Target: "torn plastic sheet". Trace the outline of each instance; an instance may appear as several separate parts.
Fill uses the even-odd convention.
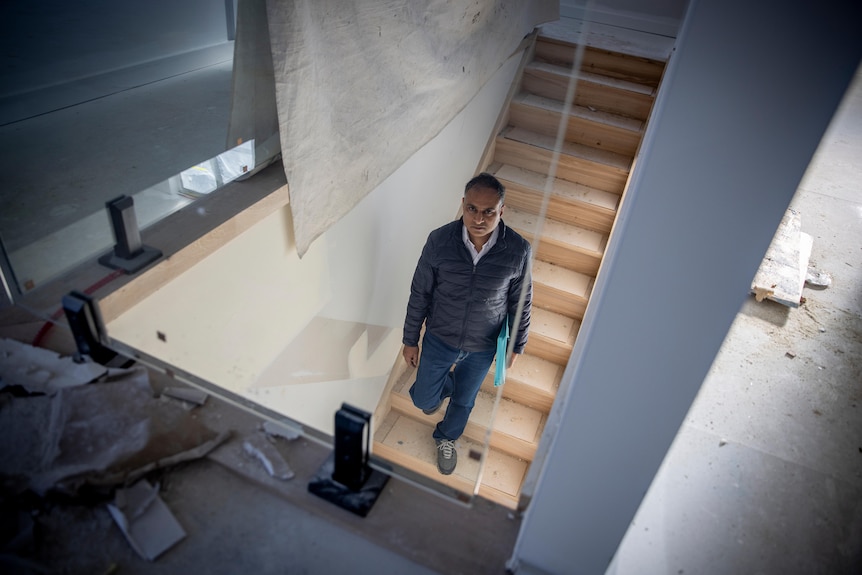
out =
[[[0,434],[4,439],[0,447],[0,481],[15,493],[29,489],[39,495],[52,491],[74,495],[84,486],[111,486],[136,481],[150,471],[204,456],[228,438],[229,432],[217,433],[196,420],[179,406],[165,403],[155,398],[145,368],[137,367],[127,370],[114,370],[101,381],[87,385],[61,389],[54,396],[6,397],[0,404]]]
[[[335,0],[260,0],[240,3],[238,12],[230,139],[249,133],[263,142],[274,132],[279,133],[285,174],[290,185],[290,203],[297,252],[302,258],[313,241],[348,212],[451,121],[519,47],[524,37],[537,25],[559,19],[559,2],[552,0],[501,2],[494,0],[472,0],[468,2],[363,0],[348,3]],[[278,128],[271,118],[273,85]]]
[[[33,346],[12,339],[4,338],[0,340],[0,389],[10,386],[20,386],[30,393],[54,394],[61,389],[86,384],[106,374],[108,369],[100,364],[89,361],[77,364],[71,356],[62,356],[53,351]]]

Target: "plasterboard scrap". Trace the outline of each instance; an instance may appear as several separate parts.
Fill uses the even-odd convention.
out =
[[[152,561],[186,537],[185,531],[158,495],[158,486],[152,486],[145,480],[141,480],[129,488],[117,490],[114,503],[107,506],[112,516],[135,551],[145,559]]]
[[[265,421],[262,426],[265,433],[271,436],[280,437],[292,441],[301,437],[301,433],[299,431],[285,425],[269,421]]]
[[[800,304],[813,242],[813,238],[808,234],[801,232],[801,216],[797,210],[788,209],[783,218],[760,267],[752,283],[751,290],[759,302],[766,298],[791,307],[798,307]]]
[[[275,447],[269,441],[264,435],[256,434],[243,441],[243,448],[245,452],[259,460],[270,476],[284,480],[288,480],[294,477],[294,472]]]
[[[829,287],[832,282],[832,278],[831,274],[811,268],[809,268],[806,274],[805,282],[809,287],[824,288]]]
[[[207,393],[197,389],[181,387],[169,387],[162,390],[162,395],[200,406],[200,405],[204,405],[208,397]]]
[[[107,373],[106,366],[90,361],[76,363],[71,356],[61,356],[55,352],[3,337],[0,341],[0,389],[9,386],[19,385],[31,393],[43,393],[51,395],[62,389],[87,384]]]

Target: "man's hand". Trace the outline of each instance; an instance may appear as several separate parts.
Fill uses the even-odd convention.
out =
[[[403,356],[408,365],[414,368],[418,366],[419,354],[419,346],[407,346],[405,345],[403,349]]]
[[[509,357],[507,364],[507,369],[509,369],[513,367],[517,358],[520,354],[515,353],[513,352]]]

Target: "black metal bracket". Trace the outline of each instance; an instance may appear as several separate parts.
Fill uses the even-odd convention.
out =
[[[99,309],[92,297],[81,292],[73,291],[62,298],[62,306],[75,341],[78,352],[77,361],[83,361],[83,356],[88,356],[94,361],[103,365],[120,366],[128,361],[106,346],[106,333]]]
[[[105,255],[99,258],[99,263],[113,269],[123,270],[128,274],[132,274],[142,269],[162,256],[162,252],[158,249],[143,245],[141,239],[134,207],[134,199],[129,196],[122,195],[106,203],[110,217],[114,236],[116,243],[111,253]]]
[[[370,450],[370,424],[371,414],[345,403],[335,415],[335,448],[307,486],[309,491],[355,514],[365,517],[378,498],[389,478],[387,474],[371,468],[368,463],[368,457]],[[363,451],[363,438],[366,442]]]

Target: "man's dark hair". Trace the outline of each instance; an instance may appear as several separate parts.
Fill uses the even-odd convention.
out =
[[[466,184],[464,194],[465,194],[475,187],[490,189],[497,193],[501,202],[504,200],[505,194],[505,189],[501,182],[494,176],[488,173],[484,172],[475,176]]]

